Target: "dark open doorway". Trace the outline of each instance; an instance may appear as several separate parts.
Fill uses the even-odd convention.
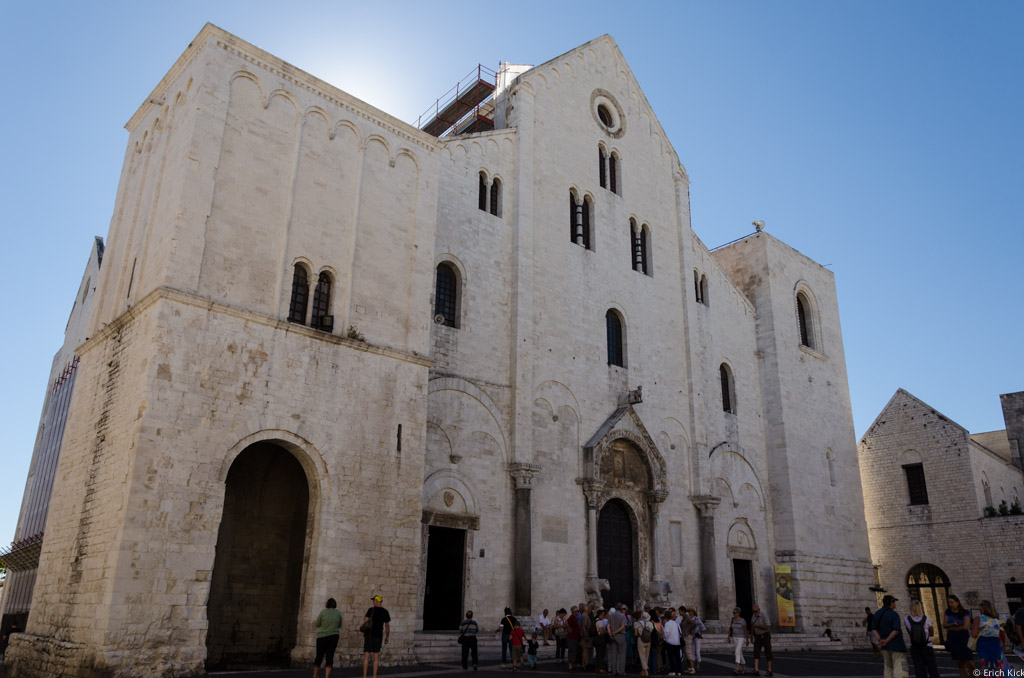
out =
[[[598,559],[598,576],[609,581],[610,589],[601,593],[605,609],[609,609],[611,605],[622,602],[630,606],[634,605],[634,544],[632,524],[625,506],[619,500],[611,500],[601,509],[598,521],[597,551]]]
[[[207,613],[209,625],[207,637],[207,669],[255,666],[288,666],[291,651],[295,647],[303,559],[307,530],[309,487],[304,470],[292,454],[273,443],[257,443],[245,449],[234,461],[227,476],[224,509],[219,531]]]
[[[444,630],[457,629],[462,619],[462,610],[466,530],[431,526],[428,529],[427,562],[423,616],[424,630]]]
[[[736,607],[740,608],[742,617],[749,622],[752,615],[752,610],[754,599],[752,568],[751,560],[733,559],[734,579],[736,589]]]

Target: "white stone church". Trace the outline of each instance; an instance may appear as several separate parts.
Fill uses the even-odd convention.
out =
[[[488,627],[506,605],[525,615],[589,600],[694,604],[707,620],[729,619],[733,605],[775,610],[774,566],[790,566],[797,631],[853,629],[873,602],[873,577],[833,273],[761,230],[711,252],[692,230],[688,175],[613,39],[605,35],[537,67],[504,64],[444,101],[419,125],[407,124],[214,26],[206,25],[129,121],[123,170],[84,335],[38,560],[28,626],[7,651],[17,675],[184,675],[222,666],[303,662],[314,656],[313,619],[330,596],[345,614],[341,648],[347,657],[362,654],[358,626],[372,594],[381,593],[393,619],[390,659],[411,662],[416,632],[454,628],[467,608]]]

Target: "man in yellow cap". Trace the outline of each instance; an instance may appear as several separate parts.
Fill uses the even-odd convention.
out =
[[[389,643],[390,629],[390,616],[388,611],[382,607],[382,596],[378,594],[372,597],[372,606],[367,611],[363,621],[370,622],[370,629],[364,636],[364,649],[363,678],[367,678],[367,672],[370,656],[373,655],[373,678],[377,678],[380,653],[383,645]]]

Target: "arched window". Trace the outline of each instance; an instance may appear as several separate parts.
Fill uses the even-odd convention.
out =
[[[797,315],[798,325],[800,340],[800,344],[809,348],[815,348],[815,344],[812,321],[810,314],[810,305],[806,296],[803,292],[799,292],[796,297]]]
[[[289,322],[301,324],[305,324],[309,292],[309,287],[307,270],[303,264],[296,263],[294,267],[292,288],[288,319]]]
[[[624,347],[622,325],[619,315],[613,310],[609,309],[606,314],[607,344],[608,364],[624,367]]]
[[[441,315],[440,324],[452,327],[457,327],[458,306],[458,277],[450,264],[443,262],[437,266],[434,309],[435,319]]]
[[[703,301],[701,290],[700,280],[700,276],[699,272],[695,268],[694,275],[695,299],[697,303],[702,303]]]
[[[618,159],[616,153],[609,154],[608,163],[608,171],[609,189],[614,193],[618,194]]]
[[[490,213],[496,216],[500,216],[501,188],[501,183],[499,178],[493,178],[490,189]]]
[[[907,587],[910,599],[921,601],[924,613],[931,619],[939,619],[945,609],[951,586],[948,576],[937,566],[927,563],[919,563],[910,569],[907,576]],[[944,642],[945,634],[941,624],[934,624],[933,628],[940,642]]]
[[[638,225],[635,219],[630,218],[630,225],[632,265],[633,270],[649,275],[648,256],[649,227],[645,224],[642,226]]]
[[[593,204],[590,196],[585,196],[583,201],[581,218],[583,245],[586,250],[592,250],[592,233],[593,211]]]
[[[607,188],[606,163],[606,158],[607,158],[605,150],[599,146],[598,150],[599,162],[599,184],[601,188]]]
[[[650,237],[650,228],[648,224],[643,224],[640,233],[641,259],[641,271],[646,275],[650,276],[652,273],[649,261]]]
[[[570,241],[574,243],[582,245],[582,235],[580,225],[580,209],[576,195],[571,189],[569,193],[570,217]]]
[[[313,304],[311,322],[311,327],[329,332],[333,330],[333,316],[329,315],[329,310],[332,280],[327,272],[320,272],[314,292]]]
[[[700,293],[701,301],[705,306],[709,306],[709,294],[707,276],[702,274],[700,281]]]
[[[834,454],[830,448],[826,452],[826,458],[830,485],[834,487],[837,485]]]
[[[635,219],[631,218],[629,220],[630,244],[631,266],[634,271],[639,270],[641,262],[640,241],[639,227]]]
[[[733,378],[729,366],[723,363],[720,366],[720,374],[722,398],[722,406],[724,412],[735,414],[735,398]]]
[[[993,506],[993,500],[991,487],[986,477],[982,482],[985,505],[986,507]]]
[[[482,171],[479,175],[478,208],[483,211],[487,211],[487,186],[486,177]]]

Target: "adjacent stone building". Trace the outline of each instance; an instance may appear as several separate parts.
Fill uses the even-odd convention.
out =
[[[466,98],[440,103],[432,120],[411,126],[208,24],[133,116],[103,267],[80,358],[27,630],[8,651],[17,675],[183,675],[232,664],[302,662],[313,657],[313,619],[328,596],[343,609],[342,654],[359,656],[361,639],[354,633],[372,594],[381,593],[394,621],[387,661],[412,661],[415,632],[453,628],[466,608],[495,621],[506,604],[524,615],[585,600],[694,603],[712,623],[757,600],[774,610],[774,566],[790,567],[798,631],[853,628],[870,593],[872,573],[833,273],[762,231],[710,252],[690,227],[689,177],[612,38],[605,35],[537,67],[502,64],[491,80],[478,72]]]
[[[1020,515],[1024,478],[1020,455],[1020,432],[1024,423],[1024,392],[1001,395],[1006,430],[973,434],[903,389],[898,390],[859,442],[859,455],[872,557],[875,564],[878,596],[886,592],[896,595],[908,608],[911,597],[921,599],[928,615],[935,619],[945,608],[948,593],[957,594],[965,606],[976,608],[981,599],[992,600],[1001,614],[1016,611],[1024,597],[1024,515]]]

